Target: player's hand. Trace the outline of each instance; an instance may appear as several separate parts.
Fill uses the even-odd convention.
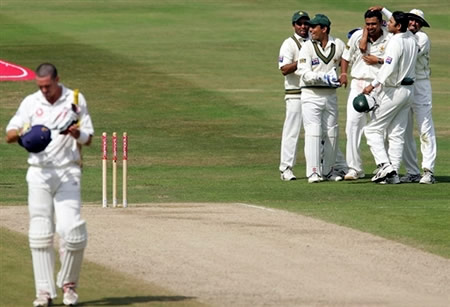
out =
[[[52,128],[53,129],[57,130],[61,134],[67,134],[70,127],[75,124],[78,123],[79,118],[78,111],[77,113],[78,108],[73,104],[72,103],[71,109],[67,110],[65,113],[61,113],[57,118]]]
[[[78,126],[76,123],[72,125],[67,129],[67,133],[71,135],[73,138],[78,139],[80,136],[80,131]]]
[[[342,87],[343,84],[346,89],[348,82],[348,80],[347,73],[341,73],[339,79],[339,81]]]
[[[335,88],[340,87],[341,85],[337,76],[336,72],[336,68],[335,67],[327,73],[322,75],[321,78],[321,79],[324,83],[330,87]]]
[[[363,56],[362,58],[365,63],[369,65],[373,65],[378,64],[378,57],[377,57],[373,55],[365,55],[367,56]]]
[[[370,83],[369,85],[364,88],[362,93],[367,95],[371,93],[374,88]]]
[[[380,11],[384,8],[381,6],[373,6],[368,9],[371,11]]]

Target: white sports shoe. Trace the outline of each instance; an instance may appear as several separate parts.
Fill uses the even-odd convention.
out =
[[[318,183],[322,181],[322,179],[317,173],[313,173],[308,179],[308,183]]]
[[[420,181],[421,179],[421,175],[419,174],[415,174],[407,173],[407,174],[403,176],[400,178],[400,182],[405,183],[416,183]]]
[[[332,169],[329,174],[325,176],[325,180],[330,181],[342,181],[343,179],[343,177],[341,173],[337,171],[333,170]]]
[[[69,306],[74,306],[77,304],[78,300],[78,295],[75,290],[75,283],[68,283],[63,286],[63,301],[64,305]]]
[[[385,180],[378,182],[381,184],[400,184],[401,182],[401,181],[397,173],[391,177],[387,178]]]
[[[349,170],[346,175],[345,173],[344,179],[347,180],[355,180],[360,179],[365,177],[365,175],[363,171],[359,172],[354,169],[349,169]]]
[[[296,180],[296,176],[295,176],[290,168],[287,168],[285,171],[281,172],[281,180],[286,181]]]
[[[435,183],[435,179],[433,174],[434,173],[427,169],[424,169],[424,173],[422,177],[419,182],[421,184],[433,184]]]
[[[391,164],[392,163],[384,163],[380,169],[375,176],[372,177],[371,181],[374,182],[379,182],[383,181],[387,178],[389,178],[395,175],[397,173]]]
[[[51,305],[52,301],[52,300],[50,297],[49,293],[45,292],[40,292],[38,296],[33,302],[33,306],[36,307],[46,307]]]

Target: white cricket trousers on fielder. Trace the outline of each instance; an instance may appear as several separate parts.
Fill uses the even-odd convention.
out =
[[[302,96],[302,111],[305,134],[305,142],[306,176],[309,177],[316,172],[319,176],[326,175],[332,170],[336,160],[338,137],[338,126],[337,122],[338,116],[337,98],[335,90],[325,89],[317,89],[313,95]],[[321,156],[321,142],[323,139],[323,156]]]
[[[408,122],[405,134],[405,145],[403,155],[403,162],[408,173],[413,174],[420,174],[417,155],[416,142],[413,134],[414,126],[414,116],[418,128],[420,140],[422,157],[422,169],[427,169],[434,172],[435,163],[437,151],[437,146],[434,125],[432,118],[432,93],[430,79],[425,79],[423,80],[417,80],[414,84],[414,98],[411,109],[409,113]]]
[[[280,159],[280,163],[279,170],[282,172],[288,168],[292,169],[296,163],[297,153],[297,147],[302,123],[301,102],[300,98],[285,98],[286,108],[286,112],[285,119],[283,127],[281,143]]]
[[[32,254],[34,275],[35,279],[36,295],[38,296],[40,292],[48,292],[52,298],[56,297],[56,292],[53,272],[54,266],[53,236],[55,231],[54,218],[56,214],[56,230],[64,246],[64,240],[70,233],[73,227],[83,222],[80,215],[81,200],[80,193],[80,184],[81,172],[79,166],[75,165],[63,168],[45,168],[30,166],[27,173],[28,191],[28,200],[30,223],[29,237]],[[80,262],[80,256],[77,256]],[[60,249],[60,253],[64,252]]]
[[[404,135],[406,128],[408,117],[408,113],[412,103],[413,96],[413,85],[409,86],[389,87],[384,87],[378,96],[379,102],[379,106],[371,115],[371,119],[364,130],[367,142],[377,165],[384,163],[391,163],[394,169],[398,172],[401,163],[404,144]],[[388,149],[385,148],[385,134],[388,142]]]
[[[353,106],[353,101],[356,96],[362,93],[363,89],[370,84],[370,80],[358,79],[353,79],[351,82],[351,86],[347,102],[346,130],[346,136],[347,140],[346,145],[346,159],[348,167],[359,172],[363,172],[361,153],[360,147],[362,136],[364,132],[364,128],[367,123],[367,113],[360,113],[355,110]]]

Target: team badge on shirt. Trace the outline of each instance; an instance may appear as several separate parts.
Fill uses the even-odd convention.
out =
[[[392,58],[391,57],[387,57],[385,61],[387,64],[391,64],[392,60]]]
[[[319,63],[320,63],[318,58],[314,58],[316,59],[312,59],[311,65],[319,65]]]
[[[278,59],[280,63],[282,63],[284,59],[284,57],[283,56],[279,56],[279,58]]]

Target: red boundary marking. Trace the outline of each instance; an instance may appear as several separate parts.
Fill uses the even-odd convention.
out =
[[[35,79],[35,75],[34,71],[28,68],[2,60],[0,60],[0,81],[14,81],[33,80]]]

